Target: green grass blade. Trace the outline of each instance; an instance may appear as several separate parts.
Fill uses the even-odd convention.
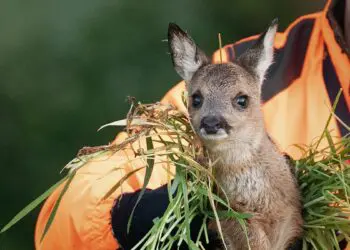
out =
[[[102,200],[103,200],[107,199],[110,195],[114,193],[116,189],[118,189],[124,182],[125,181],[132,175],[134,174],[143,168],[145,167],[140,167],[138,168],[137,168],[129,172],[124,176],[114,185],[112,187],[103,197]]]
[[[315,147],[315,149],[319,149],[318,148],[321,142],[324,137],[325,133],[325,130],[326,132],[328,128],[331,121],[333,115],[332,114],[331,112],[328,118],[324,129],[322,134],[317,143]],[[332,111],[334,112],[336,108],[339,101],[340,97],[342,93],[342,89],[340,88],[338,92],[332,107]]]
[[[29,213],[32,211],[48,197],[53,191],[67,179],[67,177],[62,178],[62,179],[52,186],[46,191],[33,201],[29,204],[13,217],[14,218],[8,223],[1,229],[0,234],[3,233],[8,230],[19,221]]]
[[[224,238],[220,222],[219,217],[217,213],[217,212],[213,196],[211,189],[212,188],[208,188],[208,196],[210,204],[214,213],[214,215],[218,231],[219,234],[221,238],[222,242],[224,246],[224,249],[226,250],[228,249],[224,240]]]
[[[131,225],[133,215],[137,206],[145,192],[146,188],[147,187],[153,171],[154,165],[154,158],[152,157],[153,158],[148,157],[147,159],[147,163],[146,172],[145,174],[143,186],[136,201],[135,206],[134,206],[129,218],[127,226],[127,232],[129,232]],[[153,142],[151,137],[146,137],[147,152],[148,151],[155,149],[154,148]]]
[[[325,135],[327,140],[332,153],[335,154],[336,154],[336,150],[335,145],[328,129],[325,130]]]
[[[67,177],[68,179],[61,192],[56,202],[50,215],[46,224],[40,241],[42,242],[52,223],[54,219],[60,203],[62,199],[74,177],[76,173],[76,171],[74,171]]]

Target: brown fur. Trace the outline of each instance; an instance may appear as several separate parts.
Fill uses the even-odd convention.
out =
[[[274,22],[270,27],[258,40],[257,44],[250,49],[234,63],[221,64],[213,65],[190,37],[177,26],[172,23],[169,27],[169,45],[175,69],[186,80],[189,98],[189,112],[192,124],[196,132],[205,146],[210,152],[212,157],[221,159],[215,168],[215,176],[219,184],[223,189],[228,197],[232,208],[241,212],[251,213],[253,216],[247,224],[249,241],[251,249],[268,250],[274,249],[278,250],[287,248],[289,244],[301,234],[302,228],[301,206],[298,188],[287,161],[269,138],[265,130],[263,116],[260,105],[261,86],[267,69],[272,62],[273,52],[273,41],[277,26]],[[230,249],[249,249],[242,229],[238,222],[234,220],[223,220],[221,224],[226,245]],[[221,116],[227,126],[221,130],[222,137],[204,132],[202,127],[203,119],[209,116]],[[248,106],[242,110],[235,103],[236,98],[242,95],[248,96]],[[202,103],[200,107],[192,107],[192,95],[200,93]],[[210,226],[215,229],[215,221]]]

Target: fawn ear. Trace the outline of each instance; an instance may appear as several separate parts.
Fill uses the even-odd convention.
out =
[[[251,48],[246,51],[238,58],[238,62],[247,69],[252,72],[258,77],[260,84],[262,84],[267,71],[273,61],[273,50],[274,40],[278,25],[278,20],[276,17],[272,22],[268,29],[262,34],[260,36],[257,41]]]
[[[173,63],[174,67],[177,72],[185,81],[189,81],[197,70],[204,65],[209,63],[209,59],[197,46],[192,38],[178,26],[174,23],[170,23],[168,29],[168,40],[169,48]]]

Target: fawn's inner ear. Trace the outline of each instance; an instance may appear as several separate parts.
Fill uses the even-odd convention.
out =
[[[191,80],[194,74],[198,69],[204,65],[209,63],[209,59],[197,46],[192,38],[178,26],[174,23],[170,23],[168,30],[168,40],[170,52],[172,59],[174,67],[178,74],[186,81]]]
[[[274,40],[277,29],[278,24],[278,20],[274,19],[271,24],[267,31],[266,31],[260,36],[255,44],[251,48],[246,51],[238,58],[238,62],[243,66],[252,72],[258,77],[260,84],[262,84],[267,71],[273,61],[273,50]]]

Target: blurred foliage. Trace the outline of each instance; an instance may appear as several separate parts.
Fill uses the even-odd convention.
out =
[[[22,208],[60,178],[59,171],[76,153],[82,146],[104,144],[112,140],[117,131],[113,129],[107,129],[97,133],[96,129],[101,125],[124,117],[128,108],[125,98],[129,94],[145,102],[158,101],[179,79],[172,67],[167,51],[167,44],[161,42],[166,36],[168,22],[175,22],[189,31],[201,47],[210,55],[217,47],[217,32],[223,33],[223,43],[231,43],[241,38],[263,31],[274,17],[279,17],[281,30],[300,15],[320,10],[325,1],[234,0],[216,1],[192,0],[171,1],[93,0],[68,0],[52,1],[0,0],[0,151],[1,163],[0,186],[0,226],[4,225]],[[37,210],[0,238],[0,249],[33,249],[33,236]]]

